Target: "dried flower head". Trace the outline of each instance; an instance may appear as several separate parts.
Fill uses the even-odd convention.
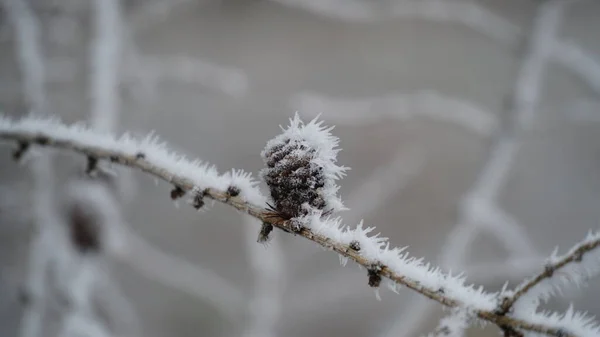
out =
[[[261,155],[267,167],[261,171],[261,176],[269,187],[274,209],[282,218],[289,219],[306,215],[312,210],[317,210],[326,214],[345,209],[337,193],[339,188],[335,182],[344,176],[348,168],[336,165],[339,139],[329,133],[334,127],[325,127],[316,118],[304,125],[297,113],[287,129],[283,129],[283,133],[268,142]]]

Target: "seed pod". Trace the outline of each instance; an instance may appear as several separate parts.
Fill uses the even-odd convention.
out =
[[[291,121],[291,125],[280,135],[269,141],[261,154],[267,167],[261,171],[261,176],[269,187],[274,210],[283,219],[290,219],[303,216],[314,210],[327,214],[344,208],[337,194],[338,188],[334,181],[343,177],[347,168],[336,165],[336,161],[338,138],[330,134],[331,128],[326,128],[315,119],[305,125],[297,115]]]

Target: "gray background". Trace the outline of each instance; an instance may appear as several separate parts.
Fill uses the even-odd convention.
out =
[[[120,129],[142,134],[154,130],[176,150],[215,164],[222,170],[234,167],[256,172],[263,166],[259,154],[267,140],[276,135],[298,107],[293,104],[295,95],[309,91],[329,96],[359,98],[432,90],[483,106],[501,120],[509,114],[506,103],[510,99],[539,1],[508,0],[475,2],[523,30],[524,38],[506,44],[459,23],[413,18],[396,18],[350,22],[263,0],[190,1],[174,6],[167,15],[147,19],[139,16],[143,1],[126,1],[126,22],[134,29],[133,38],[139,53],[156,57],[179,55],[196,58],[244,72],[248,82],[247,91],[234,96],[209,83],[197,83],[173,74],[146,91],[147,79],[124,81],[121,88],[123,102]],[[498,203],[519,221],[541,256],[549,255],[556,244],[565,249],[582,238],[589,229],[598,229],[600,193],[600,94],[567,68],[550,61],[544,77],[535,126],[522,137],[522,145]],[[323,120],[337,126],[334,133],[342,139],[339,162],[352,168],[340,187],[344,199],[378,168],[385,167],[397,152],[417,148],[426,158],[418,173],[371,212],[347,219],[354,222],[361,218],[374,225],[396,245],[409,245],[411,254],[436,260],[446,237],[457,221],[461,197],[470,189],[486,161],[494,137],[476,134],[458,125],[422,118],[403,120],[388,118],[369,124],[337,123],[323,110]],[[283,306],[276,328],[276,336],[379,336],[417,297],[404,289],[399,296],[383,288],[381,303],[366,284],[366,274],[354,266],[340,267],[336,256],[298,238],[276,232],[274,240],[280,241],[288,274],[282,297]],[[248,262],[242,216],[221,204],[200,215],[187,207],[174,208],[168,196],[169,186],[137,173],[126,176],[135,189],[133,198],[124,205],[125,218],[137,233],[161,249],[212,270],[251,296],[254,290],[253,271]],[[44,46],[49,64],[48,84],[50,110],[71,122],[88,118],[87,63],[91,14],[87,1],[37,1],[32,3],[44,26]],[[206,301],[144,277],[125,264],[115,260],[113,271],[125,295],[132,301],[141,319],[145,336],[233,336],[243,331],[247,316],[225,317]],[[24,277],[24,267],[31,227],[27,218],[27,173],[10,160],[8,146],[0,149],[1,184],[0,285],[0,336],[15,336],[21,310],[14,298],[15,289]],[[6,17],[1,17],[0,72],[0,103],[3,111],[13,116],[23,114],[27,106],[23,98],[13,36]],[[594,1],[582,1],[570,7],[558,34],[600,60],[600,5]],[[508,255],[493,236],[480,235],[467,250],[467,264],[496,263]],[[580,309],[600,315],[598,281],[589,286],[567,294],[567,299],[549,306],[563,311],[570,300]],[[413,336],[432,330],[442,312],[437,306]],[[515,284],[524,273],[484,281],[489,290],[498,289],[507,278]],[[381,1],[364,1],[383,9],[389,4]],[[481,335],[481,329],[474,328],[471,335]],[[485,330],[497,334],[493,326]]]

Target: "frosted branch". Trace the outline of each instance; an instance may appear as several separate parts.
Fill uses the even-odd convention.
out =
[[[600,245],[600,232],[595,233],[589,233],[587,237],[581,242],[576,245],[566,254],[562,256],[557,256],[555,251],[544,267],[543,271],[522,283],[515,289],[513,294],[505,298],[501,306],[502,312],[509,312],[514,305],[521,300],[525,301],[525,296],[534,303],[534,310],[540,299],[546,300],[556,291],[560,289],[560,285],[574,284],[579,285],[588,279],[597,275],[600,271],[600,254],[597,249]]]
[[[294,108],[308,115],[315,116],[323,112],[326,118],[334,120],[339,123],[355,124],[374,123],[388,118],[404,120],[419,117],[424,117],[432,120],[452,123],[463,127],[477,134],[488,136],[492,134],[497,125],[496,116],[489,111],[470,102],[430,91],[421,91],[413,94],[390,95],[363,99],[339,98],[325,96],[307,92],[296,95],[291,104]]]
[[[443,318],[434,332],[427,335],[427,337],[460,337],[464,336],[466,328],[469,326],[469,315],[467,311],[463,310],[455,310],[455,312]]]
[[[142,141],[127,137],[118,139],[106,134],[97,134],[81,125],[67,126],[55,120],[28,118],[17,121],[1,118],[0,123],[0,139],[68,150],[137,169],[173,184],[183,191],[192,194],[192,203],[195,208],[204,205],[203,198],[209,198],[229,205],[262,221],[287,232],[292,232],[361,265],[369,271],[369,285],[376,286],[386,277],[388,287],[394,290],[400,285],[415,291],[432,300],[452,308],[469,308],[476,318],[490,322],[500,327],[539,333],[553,336],[586,337],[596,336],[600,329],[589,322],[582,324],[581,315],[569,312],[565,317],[550,318],[542,314],[530,314],[522,316],[504,315],[495,312],[498,294],[485,292],[482,288],[466,285],[464,277],[442,273],[439,269],[409,256],[403,249],[389,247],[386,239],[378,236],[368,236],[375,228],[364,228],[360,223],[354,230],[342,224],[340,219],[323,218],[317,213],[307,215],[295,220],[285,220],[272,212],[264,209],[265,201],[247,175],[229,173],[219,176],[214,168],[193,163],[181,156],[170,152],[164,144],[158,144],[150,138]],[[239,191],[235,196],[228,192],[233,183]],[[301,229],[294,228],[297,222],[301,221]]]

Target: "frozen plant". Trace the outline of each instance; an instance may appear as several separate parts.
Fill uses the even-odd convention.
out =
[[[266,201],[249,174],[233,171],[220,175],[214,167],[194,161],[174,153],[152,136],[139,140],[127,135],[118,138],[105,133],[97,133],[82,124],[66,125],[55,119],[28,117],[15,121],[5,117],[0,118],[0,139],[17,143],[22,152],[23,145],[49,147],[78,152],[97,161],[108,161],[137,169],[173,184],[180,194],[191,193],[192,204],[196,206],[205,198],[213,199],[245,212],[270,226],[289,232],[297,222],[302,226],[296,234],[340,254],[342,262],[352,260],[367,269],[368,284],[374,288],[384,284],[395,291],[404,286],[458,312],[468,312],[467,322],[487,322],[497,325],[507,336],[521,336],[525,333],[536,333],[549,336],[590,337],[600,335],[600,326],[591,318],[570,308],[565,314],[540,312],[539,303],[554,294],[557,286],[568,283],[579,285],[600,272],[600,233],[590,233],[587,238],[562,257],[553,256],[540,273],[525,281],[515,289],[494,293],[467,283],[463,274],[451,275],[420,259],[409,256],[405,248],[391,248],[387,238],[371,234],[375,229],[360,224],[354,228],[343,224],[342,220],[325,215],[329,209],[338,210],[342,207],[334,182],[347,169],[335,164],[338,140],[330,134],[331,128],[326,128],[316,119],[304,125],[297,116],[292,119],[291,126],[267,145],[264,158],[275,156],[273,148],[283,144],[279,150],[293,158],[302,159],[305,164],[295,169],[307,170],[315,175],[292,174],[294,169],[282,170],[277,184],[285,184],[285,176],[302,177],[314,184],[318,181],[323,185],[315,198],[322,197],[324,203],[313,206],[310,198],[287,199],[310,207],[304,208],[290,204],[293,210],[303,210],[286,218],[266,208]],[[458,329],[463,325],[451,317],[451,327]],[[299,191],[290,186],[288,193],[303,191],[306,186],[301,184]]]

